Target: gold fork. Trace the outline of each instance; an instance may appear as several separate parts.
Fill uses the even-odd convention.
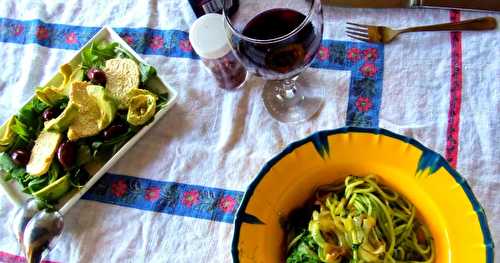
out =
[[[367,42],[382,43],[388,43],[394,40],[400,33],[427,31],[451,31],[474,30],[488,30],[495,29],[497,25],[496,19],[492,17],[484,17],[476,19],[468,20],[455,23],[449,23],[432,25],[426,26],[412,27],[398,30],[383,26],[365,25],[347,22],[348,26],[346,32],[347,36],[356,39]]]

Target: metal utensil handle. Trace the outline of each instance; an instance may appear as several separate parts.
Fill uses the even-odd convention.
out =
[[[496,0],[412,0],[414,6],[418,7],[440,9],[454,9],[472,11],[491,12],[500,11],[500,1]]]
[[[455,31],[478,30],[491,30],[497,28],[497,22],[495,18],[491,17],[476,18],[478,19],[467,20],[455,23],[447,23],[434,25],[414,27],[403,29],[402,32],[409,32],[430,31]]]

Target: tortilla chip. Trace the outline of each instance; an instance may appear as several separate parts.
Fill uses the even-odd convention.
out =
[[[129,105],[129,101],[130,99],[128,95],[131,90],[138,88],[140,80],[140,75],[139,68],[136,62],[130,59],[118,58],[112,59],[106,61],[105,67],[103,71],[105,72],[107,80],[106,84],[106,88],[111,96],[117,103],[118,109],[127,109]]]

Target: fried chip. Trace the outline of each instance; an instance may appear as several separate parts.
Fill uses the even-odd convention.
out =
[[[105,68],[103,69],[106,75],[107,80],[106,84],[106,88],[111,96],[117,103],[118,109],[128,109],[130,97],[128,95],[131,90],[138,88],[140,80],[140,75],[139,68],[136,62],[130,59],[117,58],[115,59],[111,59],[106,61]]]

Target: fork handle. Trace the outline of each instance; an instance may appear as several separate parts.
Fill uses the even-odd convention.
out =
[[[470,20],[465,20],[460,22],[454,23],[448,23],[440,24],[425,26],[414,27],[403,29],[402,28],[401,32],[408,32],[431,31],[454,31],[477,30],[487,30],[496,29],[497,25],[496,19],[492,17],[484,17]]]

